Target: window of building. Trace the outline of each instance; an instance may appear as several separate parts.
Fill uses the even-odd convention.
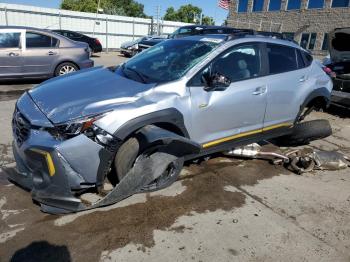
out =
[[[44,48],[55,47],[57,44],[58,40],[55,38],[45,35],[37,33],[26,32],[26,47],[29,48]]]
[[[264,4],[264,0],[253,0],[253,5],[252,10],[253,12],[262,11],[263,9]]]
[[[281,8],[281,0],[270,0],[269,5],[269,9],[267,10],[272,11],[279,11]]]
[[[295,33],[293,32],[284,32],[282,33],[285,38],[289,40],[294,40]]]
[[[20,40],[20,33],[0,33],[0,48],[19,48]]]
[[[248,0],[239,0],[238,7],[238,12],[247,12],[248,4]]]
[[[308,3],[308,7],[309,9],[316,8],[323,8],[324,6],[324,0],[309,0]]]
[[[295,48],[290,47],[286,46],[272,44],[268,44],[267,47],[269,63],[269,73],[272,74],[277,74],[286,72],[296,70],[298,69],[296,55]]]
[[[309,33],[303,33],[301,37],[300,46],[304,48],[305,49],[306,49],[309,41],[310,35]]]
[[[315,46],[317,35],[317,33],[311,33],[309,42],[308,49],[313,50]]]
[[[333,0],[332,3],[331,7],[333,8],[334,7],[348,7],[349,5],[349,0]]]
[[[329,37],[328,33],[325,33],[324,36],[322,46],[322,50],[328,50],[328,47]]]
[[[287,10],[291,10],[300,9],[301,5],[301,0],[288,0],[287,9]]]

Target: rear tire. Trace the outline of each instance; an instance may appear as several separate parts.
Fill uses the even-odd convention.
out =
[[[116,155],[114,163],[115,170],[119,181],[125,176],[134,165],[140,155],[145,154],[152,154],[152,150],[148,149],[142,148],[137,138],[133,137],[125,142],[119,149]],[[183,158],[178,158],[170,164],[163,174],[151,183],[143,187],[140,191],[146,192],[150,192],[158,190],[165,188],[169,186],[176,181],[182,169],[184,161]]]
[[[74,64],[70,62],[66,62],[59,64],[56,68],[54,74],[55,76],[59,76],[74,72],[79,70],[79,68]]]
[[[313,120],[295,124],[293,131],[290,135],[288,135],[278,138],[277,141],[279,145],[293,146],[300,145],[304,145],[314,140],[321,139],[330,136],[332,133],[332,129],[328,120]]]

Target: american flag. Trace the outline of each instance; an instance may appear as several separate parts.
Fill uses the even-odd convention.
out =
[[[229,8],[229,6],[230,0],[219,0],[218,2],[218,6],[224,9],[228,10]]]

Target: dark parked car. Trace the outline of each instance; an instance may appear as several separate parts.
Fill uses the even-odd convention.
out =
[[[88,44],[93,53],[97,53],[102,51],[102,47],[101,43],[98,38],[93,38],[83,34],[67,30],[53,30],[54,32],[64,36],[75,41],[84,42]]]
[[[333,73],[333,81],[334,87],[332,93],[332,103],[336,104],[341,106],[350,107],[350,43],[350,28],[338,28],[330,32],[329,35],[328,50],[329,48],[330,57],[324,61],[324,65],[328,67],[326,69]]]
[[[231,27],[217,26],[196,25],[192,25],[190,26],[185,26],[178,28],[175,32],[170,35],[169,34],[169,38],[173,39],[194,35],[215,34],[231,34],[236,32],[240,30]]]
[[[120,52],[126,57],[131,57],[142,51],[142,50],[154,45],[166,39],[166,37],[160,36],[150,36],[152,35],[148,36],[141,37],[135,40],[126,42],[121,45],[121,47]],[[141,44],[141,48],[139,48],[140,43]]]
[[[90,59],[90,51],[87,43],[76,42],[50,31],[27,27],[11,26],[0,26],[0,79],[40,78],[47,78],[65,74],[76,71],[80,69],[92,67],[94,65],[94,61]]]

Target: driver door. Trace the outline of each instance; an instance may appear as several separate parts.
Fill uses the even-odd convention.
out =
[[[204,148],[218,145],[222,143],[259,133],[263,126],[265,112],[267,100],[267,77],[263,77],[264,73],[262,63],[262,49],[259,43],[244,43],[231,48],[220,55],[209,65],[198,73],[190,82],[189,87],[191,96],[192,114],[192,123],[193,139],[197,142],[201,143]],[[219,74],[228,78],[231,82],[227,88],[218,90],[204,90],[203,75],[210,75]]]

